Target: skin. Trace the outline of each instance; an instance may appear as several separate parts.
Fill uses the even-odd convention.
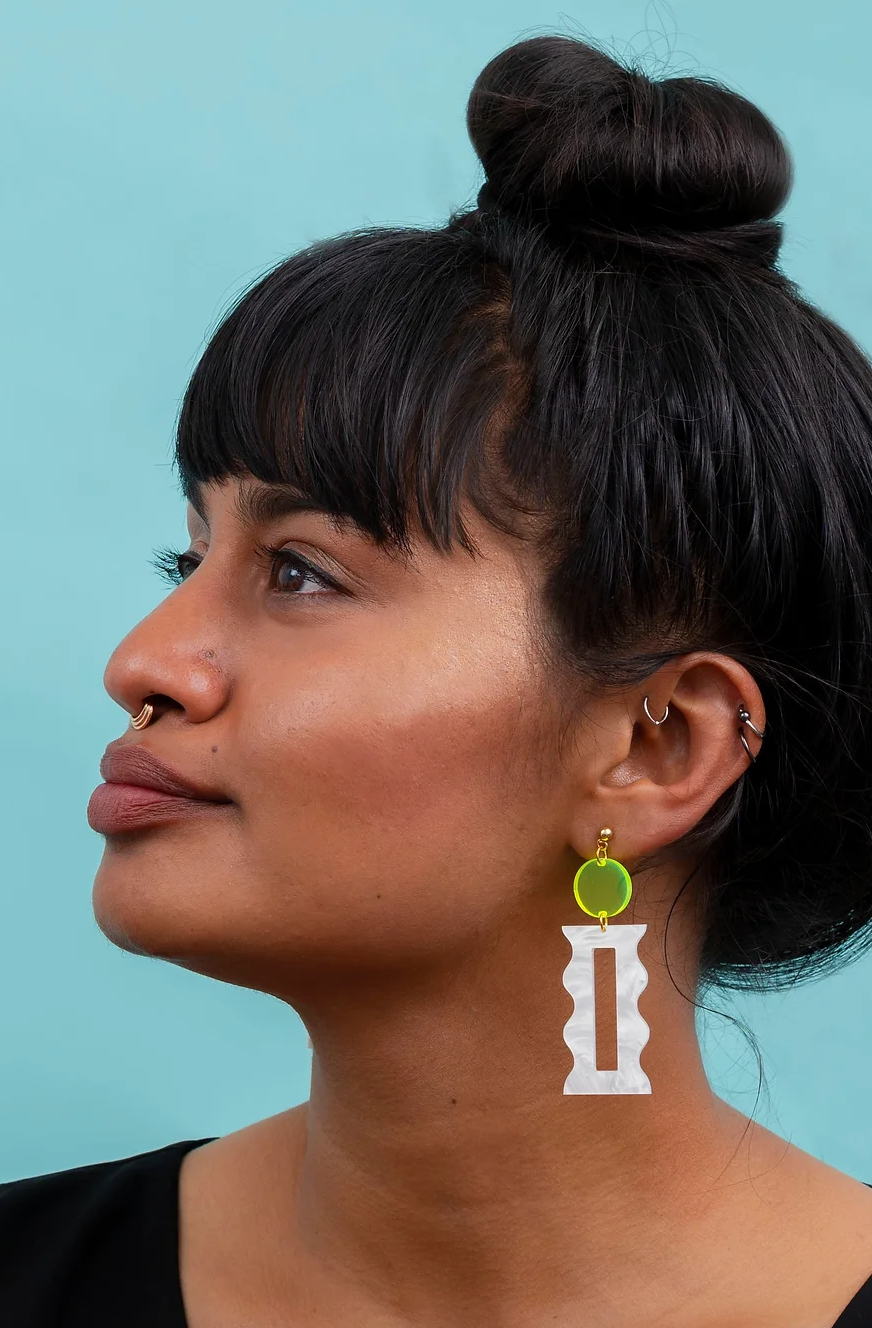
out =
[[[827,1328],[872,1270],[872,1191],[747,1120],[709,1089],[695,1033],[692,994],[702,934],[689,889],[669,926],[670,977],[662,960],[665,917],[693,863],[635,872],[636,861],[686,834],[749,766],[735,723],[740,701],[763,730],[763,701],[752,676],[730,656],[700,651],[674,659],[635,689],[587,697],[569,730],[533,647],[531,610],[541,573],[529,549],[462,509],[479,554],[441,553],[419,538],[408,560],[380,551],[365,534],[312,512],[268,516],[248,509],[265,487],[248,477],[207,486],[188,520],[197,569],[119,645],[106,670],[107,691],[132,715],[149,696],[157,708],[150,727],[124,736],[233,802],[207,816],[109,838],[92,896],[98,925],[115,944],[279,997],[300,1013],[314,1043],[310,1101],[188,1153],[180,1173],[180,1273],[190,1328],[309,1328],[346,1322],[360,1328],[452,1328],[474,1324],[512,1328],[737,1328]],[[571,1056],[561,1034],[572,1005],[561,979],[570,954],[560,927],[585,921],[572,896],[572,877],[605,825],[613,829],[611,852],[633,875],[633,899],[619,921],[648,923],[638,951],[650,977],[639,1006],[652,1031],[641,1060],[654,1090],[647,1096],[563,1096]],[[295,575],[291,590],[274,588],[255,543],[291,546],[337,579],[345,594]]]

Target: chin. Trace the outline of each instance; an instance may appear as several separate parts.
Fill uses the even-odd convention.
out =
[[[122,852],[107,848],[96,876],[92,892],[92,906],[96,923],[108,940],[121,949],[137,954],[169,958],[184,944],[191,945],[198,928],[192,925],[192,901],[181,892],[172,877],[154,878],[151,873],[139,870],[127,844]]]
[[[182,963],[226,947],[241,919],[225,916],[237,892],[228,887],[235,877],[229,844],[206,843],[189,828],[171,826],[165,830],[115,836],[108,839],[92,890],[92,907],[97,926],[113,944],[126,951]]]
[[[240,863],[234,864],[227,854],[207,854],[202,843],[196,856],[186,855],[183,844],[158,844],[129,836],[118,842],[108,842],[94,882],[91,905],[98,928],[113,945],[132,954],[160,959],[223,982],[271,994],[292,1004],[296,996],[322,985],[352,941],[360,943],[354,927],[349,930],[349,913],[344,907],[334,920],[339,934],[332,934],[318,910],[308,911],[299,896],[290,911],[286,894],[279,903],[259,894],[250,873]]]

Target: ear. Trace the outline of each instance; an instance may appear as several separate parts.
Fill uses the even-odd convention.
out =
[[[613,829],[614,856],[624,863],[676,841],[693,828],[727,788],[743,775],[751,763],[740,737],[742,731],[754,757],[763,743],[748,724],[740,724],[739,709],[743,704],[757,728],[765,733],[765,714],[761,692],[748,669],[726,654],[698,651],[676,658],[649,677],[642,686],[600,700],[587,714],[593,721],[593,736],[577,748],[584,769],[572,837],[573,846],[583,859],[591,856],[601,827]],[[645,697],[655,720],[669,711],[665,721],[656,725],[644,712]]]

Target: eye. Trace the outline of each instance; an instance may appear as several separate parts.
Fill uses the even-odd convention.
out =
[[[258,545],[258,553],[262,560],[268,563],[270,570],[270,588],[278,593],[296,595],[338,590],[338,585],[333,579],[292,548]],[[301,588],[308,583],[311,588],[305,591]]]
[[[292,548],[258,545],[256,550],[258,557],[268,568],[270,589],[283,594],[299,595],[341,590],[340,586],[328,575]],[[180,552],[170,547],[155,550],[152,561],[159,575],[172,585],[179,585],[195,571],[202,561],[201,557],[191,552]],[[301,590],[306,583],[315,589]]]
[[[152,562],[159,575],[171,584],[176,585],[181,583],[198,567],[201,560],[194,554],[187,552],[180,552],[169,547],[157,549],[153,555]]]

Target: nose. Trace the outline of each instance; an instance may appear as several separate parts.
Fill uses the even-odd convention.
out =
[[[137,715],[146,699],[154,705],[155,719],[170,711],[180,712],[189,723],[203,723],[219,714],[227,702],[230,691],[226,643],[219,642],[221,614],[208,613],[192,579],[179,587],[125,637],[112,654],[104,672],[104,684],[109,695],[131,715]]]

